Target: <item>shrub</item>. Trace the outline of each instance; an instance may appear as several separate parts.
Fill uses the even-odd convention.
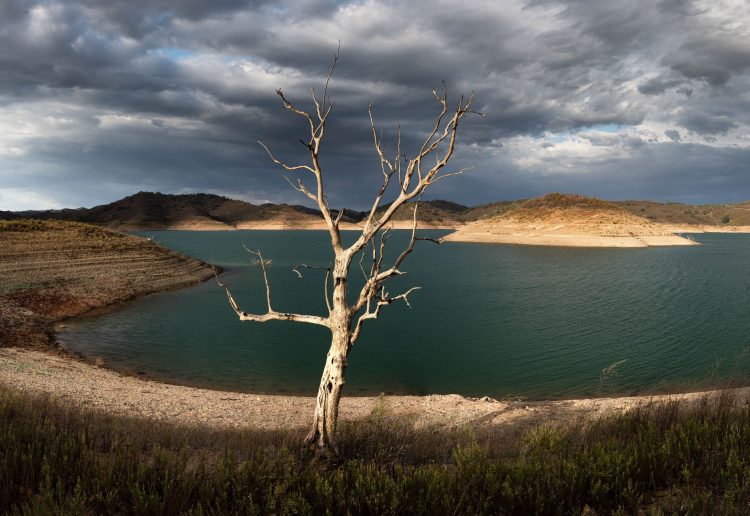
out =
[[[379,413],[361,422],[343,424],[340,434],[342,454],[337,460],[323,461],[298,446],[302,432],[226,431],[181,427],[84,412],[0,387],[0,511],[21,513],[254,514],[495,514],[577,514],[587,506],[599,512],[704,512],[744,514],[750,500],[750,408],[729,397],[706,399],[692,409],[672,404],[644,406],[625,414],[584,425],[538,427],[514,440],[500,426],[456,431],[430,429],[414,430],[408,423],[394,421]]]

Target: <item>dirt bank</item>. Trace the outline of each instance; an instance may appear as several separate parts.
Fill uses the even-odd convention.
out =
[[[22,221],[0,221],[0,347],[21,347],[41,349],[55,349],[51,324],[55,322],[97,308],[152,293],[185,286],[205,280],[214,274],[207,264],[159,246],[145,239],[128,236],[77,222]]]

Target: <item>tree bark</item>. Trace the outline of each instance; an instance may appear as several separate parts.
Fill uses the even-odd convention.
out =
[[[333,273],[333,282],[332,309],[330,315],[330,329],[332,333],[332,339],[319,387],[312,427],[305,440],[308,445],[315,446],[321,453],[332,452],[336,454],[338,450],[335,441],[335,434],[338,417],[338,409],[343,387],[345,383],[345,372],[347,365],[347,359],[352,342],[352,315],[346,299],[349,268],[351,263],[351,255],[347,253],[340,253],[336,258]]]
[[[335,438],[339,404],[344,384],[348,350],[340,345],[343,336],[333,335],[331,347],[326,358],[326,364],[324,368],[318,392],[316,406],[312,426],[305,440],[307,444],[316,448],[321,454],[330,451],[336,455],[338,450]]]

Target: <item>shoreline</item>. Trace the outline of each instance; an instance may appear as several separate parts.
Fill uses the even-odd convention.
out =
[[[158,245],[146,239],[109,231],[99,227],[75,223],[51,222],[8,222],[0,227],[0,347],[20,346],[61,353],[61,348],[55,345],[54,323],[86,313],[94,309],[152,294],[203,282],[214,275],[214,269],[203,262]]]
[[[40,351],[16,348],[0,348],[0,383],[9,388],[31,394],[44,396],[56,401],[110,414],[192,426],[205,425],[216,429],[229,428],[249,428],[273,430],[286,430],[308,426],[315,404],[315,395],[241,393],[175,385],[123,375],[115,371],[83,362],[72,357],[55,355]],[[669,394],[594,398],[541,400],[498,400],[487,397],[471,398],[454,394],[442,395],[343,396],[341,403],[341,420],[352,421],[365,419],[375,413],[411,422],[415,428],[449,428],[503,425],[517,430],[545,424],[585,420],[623,413],[646,404],[672,402],[692,403],[730,391],[743,399],[750,399],[750,386],[737,388]]]
[[[566,234],[497,233],[483,232],[470,232],[460,233],[456,232],[446,236],[444,240],[448,242],[458,242],[492,244],[527,245],[559,247],[598,248],[640,248],[664,246],[690,246],[701,245],[697,242],[677,235],[665,236],[609,236]]]
[[[168,378],[147,372],[124,368],[113,367],[106,360],[69,349],[56,338],[68,322],[88,317],[96,317],[118,309],[122,304],[161,294],[156,292],[130,300],[121,301],[105,306],[94,308],[88,312],[73,316],[57,322],[53,326],[57,347],[51,350],[51,354],[68,358],[84,365],[111,372],[117,375],[136,380],[212,392],[238,394],[252,396],[283,396],[297,398],[312,398],[315,394],[315,385],[311,383],[310,392],[283,390],[244,390],[199,383],[194,383],[184,380]],[[741,384],[733,385],[733,381],[729,379],[714,383],[708,382],[690,384],[686,383],[670,385],[634,392],[617,392],[602,394],[596,394],[531,396],[519,394],[508,394],[492,399],[501,400],[512,400],[528,403],[546,403],[570,401],[630,398],[646,398],[679,395],[688,395],[750,388],[750,385]],[[392,391],[361,390],[344,393],[345,397],[354,399],[365,398],[376,398],[382,395],[389,397],[405,397],[458,396],[468,400],[492,397],[486,394],[473,396],[457,393],[415,393]],[[3,349],[14,349],[0,347],[0,355]],[[0,384],[2,381],[2,373],[0,373]],[[187,286],[178,288],[190,288]]]
[[[244,230],[261,231],[328,231],[328,226],[322,221],[314,224],[258,223],[242,224],[235,226],[228,225],[220,226],[205,224],[172,225],[156,227],[122,226],[101,226],[112,231],[123,232],[170,231],[240,231]],[[450,230],[454,231],[462,226],[458,224],[436,224],[420,223],[417,229],[428,230]],[[393,230],[412,230],[413,221],[399,220],[388,224]],[[361,231],[363,226],[353,223],[340,223],[340,231]]]

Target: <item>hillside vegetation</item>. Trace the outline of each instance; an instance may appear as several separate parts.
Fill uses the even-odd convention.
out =
[[[692,205],[676,203],[661,203],[649,201],[620,201],[614,203],[626,210],[654,222],[678,225],[682,224],[689,225],[726,226],[750,226],[750,202],[735,204],[711,205]]]

